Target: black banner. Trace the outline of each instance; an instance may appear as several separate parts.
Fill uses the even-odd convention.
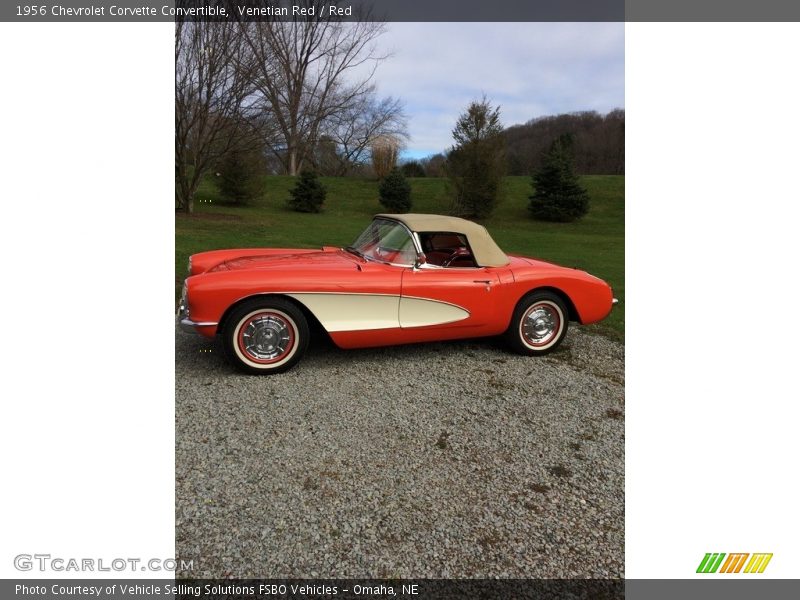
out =
[[[372,19],[393,22],[619,22],[771,22],[800,20],[800,3],[782,0],[671,0],[496,0],[490,2],[486,0],[61,0],[31,3],[18,0],[0,4],[0,21],[41,22],[151,22],[181,19],[246,21],[281,20],[289,21],[320,18],[332,18],[342,20]]]
[[[151,580],[123,579],[53,579],[1,580],[0,585],[0,599],[25,598],[32,600],[84,600],[92,598],[104,600],[148,600],[162,598],[181,600],[254,600],[276,599],[287,600],[357,599],[438,600],[463,599],[502,600],[529,599],[554,600],[613,600],[625,598],[629,600],[753,600],[781,600],[800,597],[800,580],[765,579],[745,577],[719,579],[703,578],[675,580],[602,580],[591,579],[563,580],[535,580],[485,579],[451,580],[438,579],[366,580],[332,579],[308,580],[274,579],[155,579]]]
[[[349,600],[359,599],[436,600],[473,599],[497,600],[526,599],[557,600],[616,600],[624,598],[624,580],[511,580],[507,579],[433,580],[428,579],[378,580],[319,579],[315,580],[270,579],[266,580],[245,579],[107,580],[65,580],[3,580],[0,595],[5,600],[12,598],[26,598],[30,600],[69,600],[95,598],[106,600],[147,600],[161,598],[173,598],[177,600],[244,600],[267,599],[296,600],[326,599]]]

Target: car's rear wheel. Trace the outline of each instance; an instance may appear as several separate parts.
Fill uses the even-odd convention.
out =
[[[299,361],[308,345],[309,329],[305,316],[294,304],[281,298],[263,298],[249,301],[234,309],[227,319],[222,333],[225,352],[230,362],[242,371],[252,374],[271,374],[283,372],[289,369]]]
[[[542,291],[526,295],[518,304],[514,312],[511,323],[505,334],[506,341],[514,351],[526,355],[543,355],[552,351],[560,345],[567,333],[569,322],[569,314],[563,301],[557,294]]]

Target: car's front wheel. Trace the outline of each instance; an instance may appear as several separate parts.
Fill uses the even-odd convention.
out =
[[[505,335],[506,340],[512,349],[521,354],[528,355],[541,355],[549,353],[561,344],[567,333],[569,322],[568,311],[562,299],[556,294],[549,292],[534,292],[525,296],[518,304],[514,312],[510,326]]]
[[[281,298],[264,298],[251,300],[234,309],[227,319],[222,333],[225,352],[230,362],[242,371],[252,374],[271,374],[283,372],[289,369],[299,361],[308,345],[309,329],[305,316],[294,304]]]

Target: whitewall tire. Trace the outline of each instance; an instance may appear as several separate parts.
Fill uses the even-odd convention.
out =
[[[514,312],[510,326],[505,335],[507,341],[512,349],[521,354],[530,355],[543,355],[549,353],[560,345],[567,333],[569,322],[569,313],[563,300],[556,294],[549,292],[534,292],[525,296],[518,304]]]
[[[238,369],[251,374],[271,374],[283,372],[289,369],[299,361],[308,345],[309,329],[305,316],[292,302],[281,298],[262,298],[251,300],[234,309],[227,319],[222,333],[225,352],[227,357]]]

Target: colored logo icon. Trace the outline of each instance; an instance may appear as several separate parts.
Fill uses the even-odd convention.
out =
[[[729,554],[723,553],[706,553],[696,570],[697,573],[763,573],[771,559],[773,555],[772,553],[733,553]]]

